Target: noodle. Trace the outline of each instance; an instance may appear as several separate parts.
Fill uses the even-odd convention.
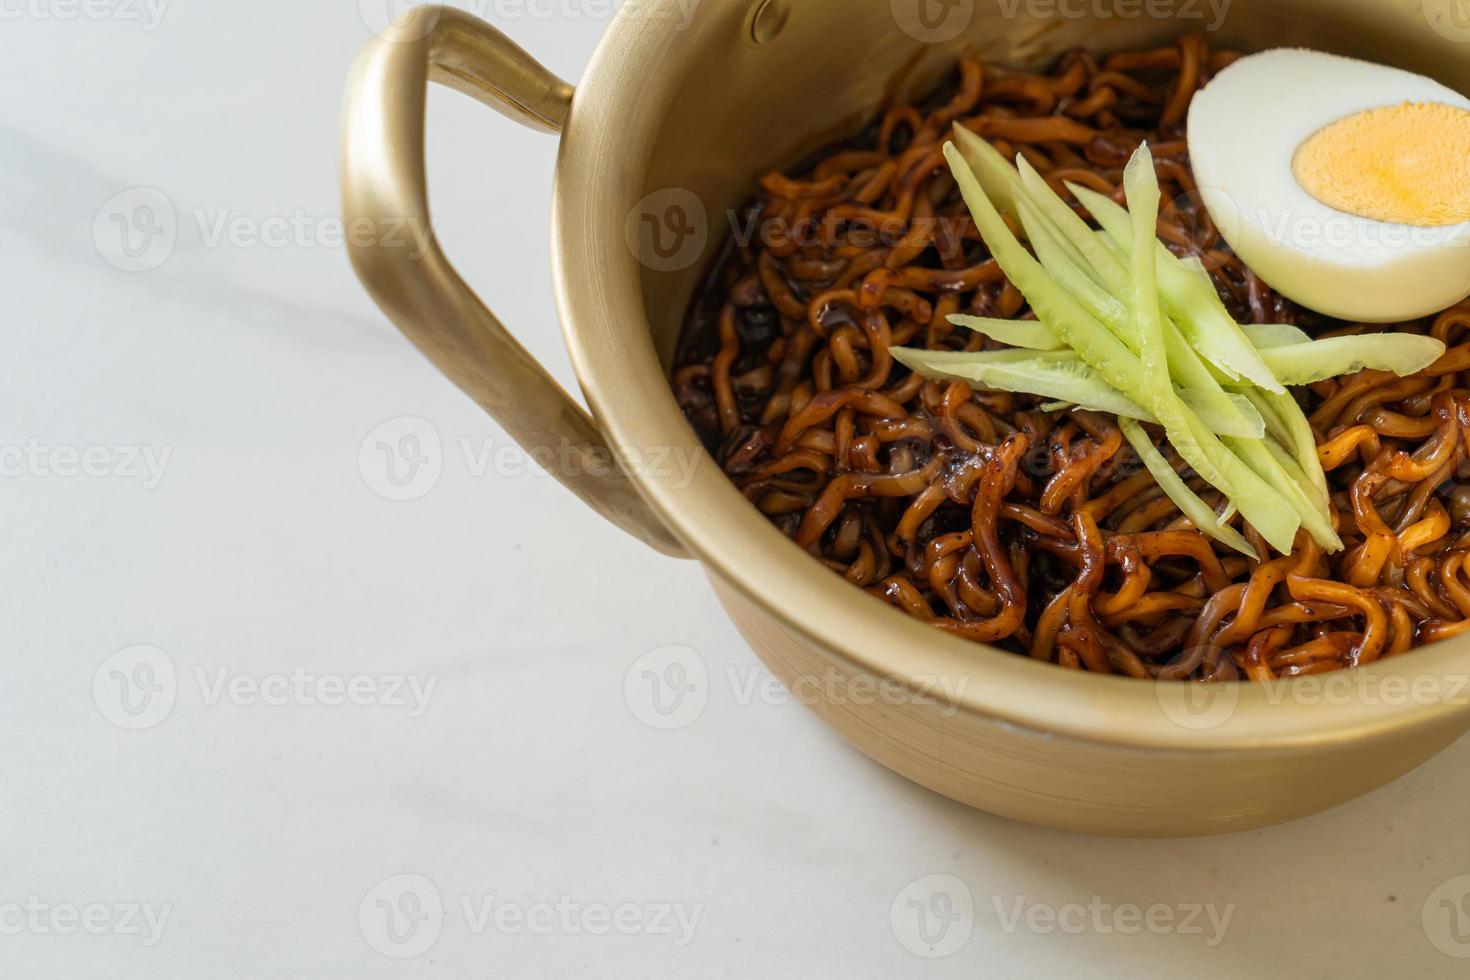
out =
[[[691,310],[673,379],[681,405],[746,497],[800,546],[873,596],[948,633],[1074,669],[1146,678],[1259,681],[1357,666],[1470,630],[1470,465],[1470,306],[1394,329],[1431,334],[1450,348],[1435,365],[1408,379],[1369,370],[1301,390],[1331,487],[1332,519],[1347,549],[1326,556],[1303,531],[1291,556],[1273,556],[1254,529],[1232,518],[1263,560],[1223,552],[1183,517],[1126,444],[1114,419],[1093,412],[1044,412],[1034,398],[924,379],[893,363],[891,346],[970,351],[999,346],[946,320],[955,313],[1012,318],[1024,315],[1025,301],[990,259],[944,165],[941,149],[954,120],[1032,163],[1059,192],[1072,180],[1122,200],[1122,170],[1132,150],[1148,138],[1164,190],[1159,237],[1179,254],[1200,258],[1232,313],[1243,322],[1296,324],[1319,336],[1383,329],[1325,320],[1279,296],[1232,255],[1195,195],[1183,127],[1192,95],[1234,58],[1193,35],[1170,47],[1103,58],[1073,50],[1042,75],[963,62],[953,89],[921,107],[892,106],[866,135],[792,174],[768,174],[749,210],[759,237],[730,245]],[[1163,445],[1162,452],[1217,511],[1225,502]]]

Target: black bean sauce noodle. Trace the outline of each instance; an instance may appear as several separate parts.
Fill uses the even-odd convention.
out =
[[[1470,489],[1466,456],[1470,422],[1470,307],[1390,329],[1433,334],[1450,348],[1440,361],[1412,378],[1368,371],[1298,390],[1331,483],[1334,521],[1347,550],[1327,556],[1303,532],[1292,555],[1274,555],[1252,528],[1233,519],[1264,559],[1256,562],[1217,546],[1184,518],[1127,447],[1113,418],[1081,411],[1042,412],[1037,399],[926,380],[894,364],[891,346],[973,351],[998,345],[946,321],[953,313],[1027,317],[1024,299],[997,268],[971,224],[941,152],[956,120],[1011,155],[1023,153],[1069,201],[1062,182],[1075,181],[1122,201],[1122,169],[1134,148],[1149,140],[1165,196],[1158,234],[1173,251],[1202,260],[1227,305],[1242,322],[1295,324],[1318,336],[1385,329],[1321,319],[1280,297],[1230,253],[1197,200],[1187,154],[1184,123],[1193,94],[1235,57],[1191,36],[1170,47],[1101,58],[1074,50],[1041,75],[963,61],[951,88],[922,106],[889,107],[867,134],[791,174],[767,174],[740,225],[758,233],[728,247],[690,313],[673,380],[681,405],[747,498],[803,548],[858,587],[941,630],[1075,669],[1150,678],[1266,680],[1356,666],[1470,629]],[[1163,447],[1193,489],[1221,510],[1224,501]]]

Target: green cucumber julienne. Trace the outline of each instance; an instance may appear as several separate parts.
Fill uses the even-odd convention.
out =
[[[1237,513],[1277,552],[1289,553],[1300,528],[1331,552],[1343,547],[1331,525],[1326,476],[1317,457],[1315,434],[1287,385],[1303,385],[1367,368],[1404,375],[1422,370],[1444,354],[1442,342],[1409,334],[1368,334],[1315,340],[1288,325],[1240,325],[1229,315],[1200,263],[1178,258],[1156,239],[1160,189],[1147,143],[1139,148],[1124,171],[1126,208],[1088,188],[1066,185],[1103,228],[1092,229],[1023,157],[1013,166],[986,141],[957,125],[956,139],[943,150],[978,231],[1009,281],[1023,294],[1035,319],[1012,320],[956,315],[949,320],[1010,349],[972,352],[893,348],[894,358],[918,374],[1046,398],[1050,408],[1080,408],[1117,415],[1126,438],[1165,493],[1202,532],[1245,555],[1262,558],[1231,522]],[[1172,467],[1142,424],[1159,425],[1181,459],[1226,499],[1223,516],[1204,501]],[[1034,256],[1008,227],[1002,213],[1011,217],[1035,251]]]

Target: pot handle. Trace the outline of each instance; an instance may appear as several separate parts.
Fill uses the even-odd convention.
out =
[[[424,134],[428,83],[434,81],[463,92],[530,128],[557,134],[566,122],[574,90],[492,26],[461,11],[441,6],[416,7],[362,52],[353,67],[345,100],[342,157],[343,209],[350,258],[358,276],[378,305],[432,363],[492,416],[525,449],[555,450],[547,467],[560,482],[607,519],[664,554],[687,558],[686,550],[651,511],[615,459],[593,419],[534,360],[456,272],[433,234],[427,198]]]

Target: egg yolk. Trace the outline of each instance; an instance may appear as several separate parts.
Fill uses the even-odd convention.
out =
[[[1296,152],[1292,165],[1298,184],[1321,203],[1350,214],[1379,221],[1423,227],[1439,227],[1470,221],[1470,110],[1439,103],[1407,103],[1358,112],[1330,124],[1307,139]]]

